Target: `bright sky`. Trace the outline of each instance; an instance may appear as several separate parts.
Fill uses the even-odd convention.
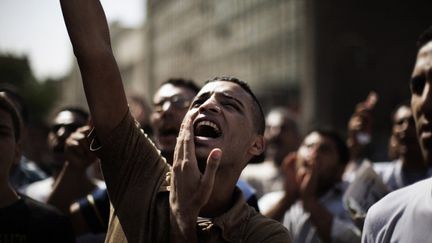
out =
[[[33,70],[35,74],[38,78],[44,79],[48,77],[59,77],[65,75],[69,70],[72,64],[72,50],[64,24],[58,0],[0,0],[0,53],[8,53],[28,56]],[[109,21],[118,21],[124,25],[130,27],[134,27],[140,25],[143,21],[145,13],[145,0],[101,0],[103,6]]]

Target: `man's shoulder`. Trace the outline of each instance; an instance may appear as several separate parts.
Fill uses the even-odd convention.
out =
[[[392,192],[387,195],[371,207],[368,211],[366,220],[368,224],[374,224],[385,223],[393,218],[397,219],[400,218],[407,208],[414,206],[422,200],[418,198],[422,198],[425,194],[430,196],[430,193],[425,193],[429,188],[429,192],[432,187],[432,178],[430,178]]]
[[[23,207],[27,210],[29,211],[29,215],[34,219],[37,220],[51,220],[55,221],[59,220],[63,221],[66,217],[60,211],[54,207],[50,205],[42,203],[24,195],[21,195],[23,203]]]
[[[416,220],[415,218],[422,217],[429,214],[432,210],[430,204],[431,200],[432,178],[430,178],[416,183],[410,186],[392,192],[371,207],[368,212],[365,222],[363,233],[363,238],[362,242],[388,242],[393,236],[393,234],[397,234],[396,238],[404,235],[405,238],[409,236],[415,235],[419,236],[421,235],[409,232],[409,235],[401,233],[400,230],[403,228],[408,231],[418,231],[423,233],[427,232],[419,228],[419,224],[412,225]],[[430,221],[428,217],[421,219],[426,222]],[[407,241],[410,242],[420,242],[418,241]]]
[[[430,195],[430,193],[424,193],[427,191],[431,192],[432,186],[432,177],[418,182],[409,186],[400,189],[392,192],[387,195],[382,199],[372,206],[369,210],[370,213],[382,213],[393,212],[397,208],[404,208],[411,204],[418,202],[417,198],[422,197],[425,195]]]

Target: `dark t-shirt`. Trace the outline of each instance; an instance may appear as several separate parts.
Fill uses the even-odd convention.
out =
[[[59,211],[52,207],[41,203],[22,195],[20,200],[9,206],[0,209],[0,242],[17,243],[40,242],[48,243],[50,242],[63,243],[75,242],[75,238],[68,218],[62,215]]]

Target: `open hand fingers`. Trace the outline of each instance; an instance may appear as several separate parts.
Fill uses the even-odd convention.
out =
[[[183,160],[186,161],[195,162],[190,165],[198,167],[197,166],[195,155],[194,133],[193,128],[193,120],[190,118],[187,119],[185,119],[185,123],[183,129],[183,138],[182,136],[183,142],[182,140],[183,148]]]
[[[193,121],[196,115],[186,115],[182,123],[177,140],[174,156],[173,165],[180,163],[184,164],[184,162],[194,162],[190,164],[198,169],[196,161],[195,154],[195,150],[193,125]]]
[[[282,165],[283,172],[287,175],[291,175],[289,176],[295,175],[297,158],[297,154],[295,152],[291,152],[293,153],[289,153],[283,160]]]

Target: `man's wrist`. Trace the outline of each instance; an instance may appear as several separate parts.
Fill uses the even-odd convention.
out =
[[[172,240],[170,241],[175,242],[195,242],[196,240],[196,229],[197,215],[196,217],[186,213],[175,212],[174,213],[172,209],[170,215],[171,227],[171,231],[170,233]]]

